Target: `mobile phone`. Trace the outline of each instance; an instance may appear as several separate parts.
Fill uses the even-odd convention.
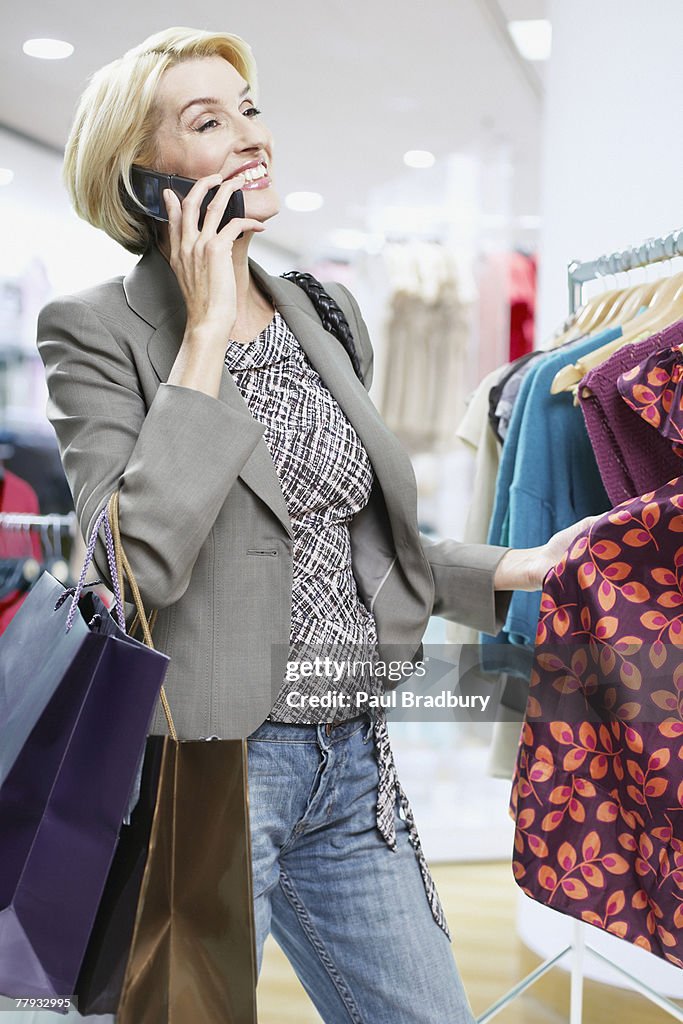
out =
[[[163,197],[163,190],[167,188],[172,190],[182,202],[197,180],[176,175],[170,175],[150,170],[133,164],[131,170],[131,182],[136,199],[146,214],[159,221],[168,222],[168,216]],[[231,195],[217,229],[218,232],[235,217],[244,217],[245,211],[243,194],[241,190],[237,190]],[[198,225],[199,231],[202,228],[207,208],[217,192],[219,186],[215,186],[208,191],[201,204]],[[240,232],[239,238],[243,237],[244,232]]]

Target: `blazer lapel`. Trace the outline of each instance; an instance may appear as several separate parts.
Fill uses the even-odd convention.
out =
[[[325,385],[337,401],[363,442],[382,489],[396,544],[409,545],[409,534],[417,535],[415,477],[407,453],[383,422],[363,385],[357,380],[349,359],[338,339],[324,329],[308,296],[293,282],[269,274],[249,258],[250,271],[287,323]],[[124,279],[123,285],[127,300],[132,309],[155,329],[148,343],[148,356],[160,381],[166,383],[181,344],[186,320],[184,300],[174,273],[157,248],[152,246]],[[281,486],[267,445],[262,437],[241,472],[240,477],[277,515],[291,537],[293,530]],[[254,419],[227,367],[221,381],[219,398],[245,417]]]

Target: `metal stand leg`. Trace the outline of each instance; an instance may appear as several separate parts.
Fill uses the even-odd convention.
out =
[[[585,947],[585,924],[575,919],[573,929],[573,953],[571,971],[570,1006],[570,1024],[582,1024],[582,1007]]]
[[[571,951],[572,947],[568,946],[555,956],[547,960],[518,983],[503,996],[493,1004],[480,1016],[476,1018],[477,1024],[487,1024],[500,1012],[504,1009],[544,974],[559,962],[561,958]]]

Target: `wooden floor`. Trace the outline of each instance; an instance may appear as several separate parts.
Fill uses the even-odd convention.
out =
[[[435,865],[431,869],[453,933],[452,946],[475,1016],[481,1014],[499,997],[540,962],[517,938],[515,922],[518,889],[512,878],[509,862],[479,864]],[[270,935],[265,945],[263,965],[258,990],[259,1024],[320,1024],[320,1018],[275,940]],[[671,1024],[673,1018],[635,992],[587,981],[584,990],[583,1024]],[[532,986],[530,991],[495,1017],[496,1024],[565,1024],[569,1016],[569,976],[565,970],[556,967]]]

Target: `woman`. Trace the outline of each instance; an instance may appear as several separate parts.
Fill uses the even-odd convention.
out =
[[[147,609],[158,608],[155,644],[171,658],[166,688],[181,738],[247,736],[258,966],[269,930],[281,944],[324,1020],[400,1024],[459,1024],[473,1020],[449,945],[449,932],[391,756],[384,713],[361,710],[352,701],[358,689],[380,693],[384,682],[374,667],[402,660],[419,667],[422,635],[432,612],[496,633],[512,588],[536,589],[584,523],[529,551],[430,541],[417,532],[415,478],[407,455],[366,396],[372,378],[372,348],[358,305],[342,285],[329,285],[352,327],[364,388],[343,345],[322,327],[311,301],[294,282],[271,276],[248,257],[249,243],[279,210],[273,167],[273,139],[256,106],[256,70],[249,46],[237,36],[171,28],[154,36],[96,74],[82,97],[66,150],[65,177],[77,213],[143,258],[129,275],[51,302],[39,316],[38,345],[47,371],[49,410],[84,536],[113,491],[119,488],[121,534]],[[131,165],[198,179],[183,203],[166,191],[169,225],[157,225],[132,202]],[[309,700],[333,688],[330,678],[305,671],[306,656],[332,652],[343,666],[334,690],[349,699],[330,711]],[[222,212],[235,189],[242,189],[246,213],[217,232]],[[198,206],[213,186],[219,186],[200,231]],[[105,579],[108,565],[100,540],[95,561]],[[150,731],[166,732],[161,710]]]

